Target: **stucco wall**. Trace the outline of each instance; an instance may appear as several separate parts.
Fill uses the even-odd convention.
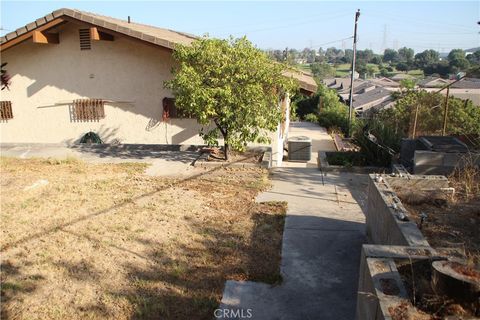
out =
[[[117,141],[122,143],[185,144],[203,144],[203,140],[197,135],[199,127],[194,119],[173,119],[166,123],[162,121],[162,98],[172,96],[169,90],[164,89],[164,81],[171,77],[172,58],[169,51],[125,38],[115,37],[115,41],[92,41],[92,50],[80,50],[78,30],[82,26],[70,23],[59,28],[60,44],[34,44],[31,39],[3,52],[1,58],[3,62],[8,62],[7,70],[12,77],[10,89],[1,91],[1,100],[12,100],[14,119],[0,123],[0,143],[73,143],[88,131],[97,131],[105,142]],[[64,103],[79,98],[99,98],[117,101],[126,101],[133,102],[120,104],[110,103],[105,106],[106,118],[97,122],[72,122],[69,108],[67,104],[55,106],[55,103]]]

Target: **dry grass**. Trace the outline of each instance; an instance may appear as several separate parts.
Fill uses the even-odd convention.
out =
[[[2,319],[211,319],[214,308],[218,305],[226,279],[249,279],[274,283],[280,280],[279,269],[281,241],[285,211],[285,203],[254,204],[254,196],[268,185],[267,172],[260,169],[215,169],[195,177],[179,180],[149,177],[143,174],[146,165],[133,163],[93,165],[70,159],[64,161],[35,159],[29,160],[1,158],[1,234],[2,264],[1,269]],[[23,189],[44,178],[50,183],[28,190]]]

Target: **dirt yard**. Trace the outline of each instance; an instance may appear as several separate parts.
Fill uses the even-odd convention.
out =
[[[88,164],[74,159],[52,160],[0,158],[1,208],[1,319],[210,319],[220,300],[226,279],[245,279],[275,283],[281,281],[279,270],[281,243],[286,205],[282,203],[255,204],[254,197],[268,186],[268,176],[265,170],[220,168],[202,172],[196,176],[181,180],[144,176],[145,164],[130,163],[118,164]]]

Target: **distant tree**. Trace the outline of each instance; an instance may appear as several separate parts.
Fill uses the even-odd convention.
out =
[[[434,65],[434,64],[438,63],[440,58],[438,52],[434,50],[430,49],[429,49],[415,55],[414,61],[416,66],[421,69],[423,70],[428,66]]]
[[[399,60],[399,56],[397,51],[393,49],[385,49],[384,52],[383,57],[383,61],[385,62],[394,63],[398,61]]]
[[[345,63],[351,64],[353,59],[353,50],[351,49],[346,49],[344,52],[344,56],[342,58],[342,62]]]
[[[469,65],[469,61],[466,59],[464,50],[460,49],[452,49],[448,55],[448,59],[451,70],[449,71],[452,73],[456,73],[460,71],[465,71],[468,69]]]
[[[225,40],[204,38],[195,40],[190,46],[177,45],[172,55],[177,65],[173,69],[173,79],[165,82],[165,86],[171,89],[176,98],[176,104],[179,109],[194,116],[201,125],[208,126],[212,123],[216,126],[205,133],[203,127],[200,134],[208,145],[218,145],[218,136],[223,136],[225,160],[228,160],[229,149],[243,150],[248,142],[268,142],[267,131],[275,130],[281,117],[278,105],[279,97],[294,88],[293,80],[284,76],[285,65],[273,62],[267,55],[256,48],[245,38]]]
[[[336,72],[334,68],[328,64],[326,63],[314,63],[310,66],[313,76],[320,80],[331,77],[334,77]]]
[[[439,61],[439,62],[425,66],[423,69],[425,75],[429,75],[432,76],[436,74],[440,76],[444,77],[448,76],[451,71],[451,67],[447,61]]]
[[[371,60],[369,62],[374,64],[381,65],[383,61],[382,62],[382,57],[379,55],[375,54]]]
[[[399,71],[409,71],[410,69],[408,64],[406,63],[408,62],[398,62],[396,65],[396,69]]]
[[[366,63],[370,63],[374,56],[375,56],[372,50],[368,49],[364,49],[366,50],[361,50],[357,51],[357,59],[365,62]]]
[[[473,53],[466,56],[467,59],[471,65],[480,65],[480,50],[478,50],[474,52]]]
[[[476,78],[480,78],[480,65],[477,65],[468,69],[466,73],[467,77]]]
[[[341,49],[337,49],[334,47],[330,47],[329,49],[328,47],[325,53],[325,56],[328,62],[333,63],[334,63],[336,59],[336,58],[341,54],[339,53],[343,51]]]
[[[360,76],[364,77],[368,74],[368,70],[367,65],[365,62],[361,61],[355,65],[355,71],[359,73]]]
[[[414,50],[410,48],[404,47],[398,50],[399,57],[400,61],[404,62],[408,64],[413,64],[414,60]]]
[[[368,76],[373,77],[375,74],[377,70],[377,68],[375,66],[371,65],[367,65],[366,68],[366,72]]]

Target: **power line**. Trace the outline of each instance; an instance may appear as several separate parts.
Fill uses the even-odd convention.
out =
[[[273,27],[264,28],[252,30],[238,32],[230,33],[223,33],[220,35],[228,35],[226,34],[232,35],[245,34],[264,31],[274,30],[292,27],[302,25],[314,23],[317,23],[330,20],[339,18],[348,15],[345,13],[342,14],[337,16],[333,16],[327,19],[322,19],[324,20],[320,21],[317,19],[313,20],[309,20],[298,23],[279,26]]]

